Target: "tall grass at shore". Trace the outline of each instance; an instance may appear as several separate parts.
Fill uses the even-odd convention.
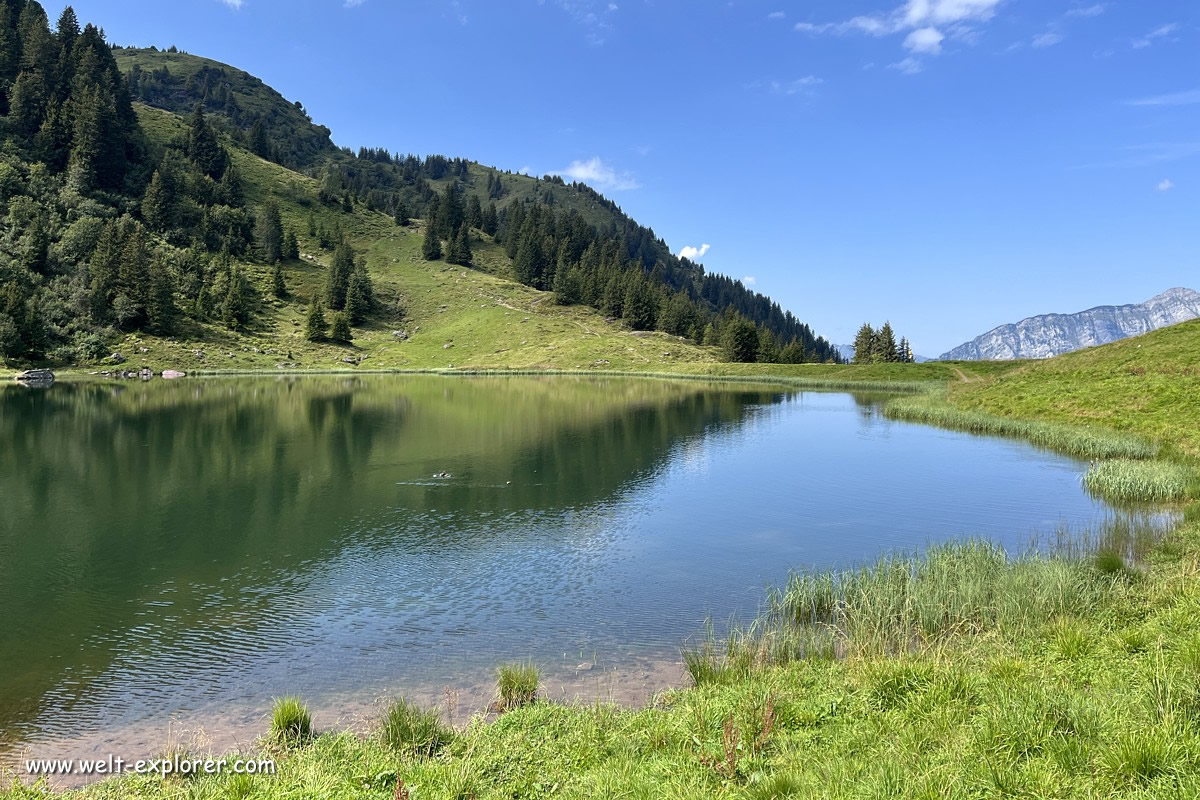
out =
[[[453,731],[442,723],[439,713],[432,709],[424,709],[401,698],[389,706],[380,725],[380,735],[383,742],[396,753],[418,756],[429,756],[435,754],[453,739]]]
[[[1054,554],[1032,550],[1027,555],[1011,556],[1003,547],[980,540],[935,545],[922,554],[886,557],[859,569],[793,575],[784,586],[769,593],[766,611],[747,627],[734,627],[724,638],[718,638],[711,623],[697,640],[683,649],[684,666],[696,685],[742,680],[757,670],[798,660],[897,655],[925,650],[955,638],[990,633],[1011,637],[1034,636],[1050,619],[1086,617],[1125,592],[1136,569],[1135,560],[1161,532],[1155,529],[1117,525],[1111,533],[1097,533],[1060,542]]]
[[[1088,491],[1106,500],[1118,503],[1174,503],[1182,501],[1187,497],[1191,488],[1197,484],[1198,476],[1194,470],[1185,465],[1166,461],[1139,461],[1127,459],[1117,459],[1094,464],[1084,477],[1084,484]]]
[[[531,704],[536,700],[540,684],[541,674],[539,668],[531,662],[521,662],[502,665],[497,670],[497,691],[500,705],[505,711]]]
[[[270,736],[278,744],[285,746],[298,746],[307,742],[313,737],[313,726],[311,713],[308,707],[298,696],[285,696],[275,700],[271,717]]]
[[[1157,444],[1132,435],[1075,424],[1062,424],[1004,417],[986,413],[960,409],[947,404],[944,389],[911,397],[897,397],[885,405],[884,412],[889,418],[933,425],[978,434],[1023,439],[1037,446],[1065,454],[1090,459],[1152,459],[1159,453]]]

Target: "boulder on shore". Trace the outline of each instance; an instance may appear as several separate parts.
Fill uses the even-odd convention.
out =
[[[30,369],[22,372],[16,375],[16,380],[23,383],[52,383],[55,379],[54,373],[48,369]]]
[[[185,372],[169,369],[161,372],[161,377],[165,379],[176,379],[186,377],[186,373]]]

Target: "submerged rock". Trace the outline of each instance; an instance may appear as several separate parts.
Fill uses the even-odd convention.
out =
[[[162,378],[167,379],[176,379],[186,377],[186,373],[184,372],[170,369],[162,371]]]

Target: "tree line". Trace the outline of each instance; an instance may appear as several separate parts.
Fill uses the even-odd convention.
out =
[[[856,334],[854,344],[855,352],[853,364],[900,363],[913,363],[914,356],[908,340],[902,337],[898,342],[890,322],[885,322],[878,330],[869,323],[864,323]]]

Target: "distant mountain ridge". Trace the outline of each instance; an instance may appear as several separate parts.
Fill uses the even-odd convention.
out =
[[[1031,317],[1014,324],[1002,325],[941,355],[939,360],[986,360],[1041,359],[1138,335],[1200,317],[1200,292],[1185,288],[1173,288],[1142,303],[1117,306],[1100,306],[1073,314],[1049,314]]]

